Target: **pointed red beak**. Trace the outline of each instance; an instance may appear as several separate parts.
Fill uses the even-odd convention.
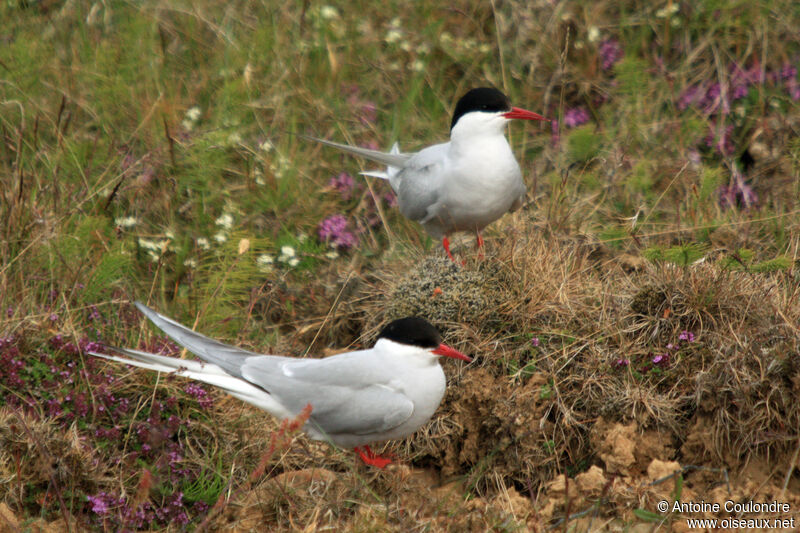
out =
[[[520,119],[524,120],[545,121],[550,121],[550,120],[536,113],[521,108],[513,107],[511,111],[503,114],[504,117],[510,119]]]
[[[463,360],[468,362],[472,362],[472,358],[471,358],[452,348],[444,344],[440,344],[440,346],[431,352],[437,355],[455,358]]]

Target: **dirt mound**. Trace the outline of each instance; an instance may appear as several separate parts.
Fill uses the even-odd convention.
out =
[[[380,291],[367,294],[369,320],[365,342],[386,322],[405,313],[427,315],[445,334],[447,342],[476,357],[472,366],[445,365],[449,386],[437,419],[405,444],[418,465],[439,465],[445,475],[465,475],[479,491],[494,485],[498,476],[522,491],[550,481],[557,471],[579,473],[595,463],[614,475],[645,475],[652,460],[700,463],[713,459],[713,466],[737,469],[751,455],[785,453],[800,422],[800,406],[796,402],[800,372],[800,335],[792,322],[800,317],[798,301],[776,275],[733,271],[713,262],[681,268],[650,264],[631,270],[624,261],[603,256],[601,269],[592,246],[531,238],[502,241],[486,261],[472,260],[459,267],[442,258],[413,260],[381,275]]]

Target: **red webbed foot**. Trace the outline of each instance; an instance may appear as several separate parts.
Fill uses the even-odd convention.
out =
[[[382,469],[392,462],[391,458],[384,457],[375,453],[366,445],[359,447],[355,447],[354,450],[365,464]]]

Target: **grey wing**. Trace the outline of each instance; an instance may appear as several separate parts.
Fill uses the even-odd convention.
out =
[[[333,435],[345,433],[359,435],[387,431],[402,424],[413,414],[414,404],[407,396],[391,387],[390,383],[380,383],[382,378],[393,374],[385,371],[371,372],[362,361],[336,357],[318,360],[285,360],[281,362],[264,357],[254,357],[248,359],[241,371],[244,379],[266,390],[292,412],[299,412],[308,404],[312,405],[311,421],[326,434]]]
[[[441,195],[442,166],[447,155],[447,144],[439,144],[427,148],[415,154],[396,175],[391,177],[391,184],[397,195],[400,209],[404,216],[414,221],[425,222],[432,214],[430,209],[439,202]]]
[[[242,377],[241,368],[247,358],[262,355],[253,352],[232,346],[207,337],[190,329],[171,319],[158,313],[139,302],[134,302],[137,308],[160,329],[179,344],[202,359],[215,364],[236,377]]]

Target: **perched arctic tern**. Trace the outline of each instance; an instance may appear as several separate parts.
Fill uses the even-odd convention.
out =
[[[352,447],[366,464],[383,468],[391,461],[372,452],[367,443],[404,437],[411,434],[430,419],[439,405],[445,391],[445,376],[437,358],[443,356],[472,361],[469,357],[442,343],[440,333],[423,318],[409,317],[393,321],[382,330],[372,349],[344,353],[321,359],[303,359],[259,354],[222,343],[199,334],[136,301],[137,308],[170,337],[205,362],[168,357],[125,348],[110,348],[129,358],[91,352],[95,356],[159,372],[171,372],[218,387],[235,397],[262,409],[281,419],[296,417],[309,403],[313,410],[303,429],[312,439],[329,441],[340,447]]]
[[[453,260],[449,245],[448,234],[459,231],[474,231],[477,236],[477,247],[484,245],[479,231],[508,212],[521,207],[526,193],[519,166],[504,135],[505,124],[514,119],[545,121],[549,120],[536,113],[512,106],[507,96],[497,89],[484,87],[470,90],[458,100],[452,119],[449,142],[431,146],[415,153],[401,153],[396,142],[389,153],[348,145],[303,135],[302,137],[387,165],[386,171],[368,171],[363,174],[388,180],[397,195],[400,210],[404,216],[419,223],[435,238],[441,240],[448,257]]]

